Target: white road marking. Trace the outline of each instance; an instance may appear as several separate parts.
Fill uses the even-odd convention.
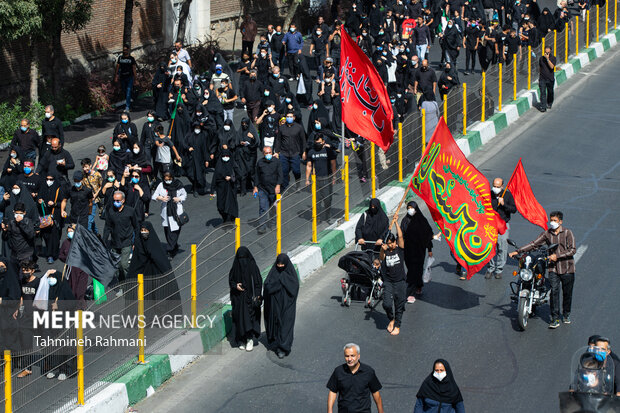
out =
[[[577,263],[584,254],[588,248],[588,246],[584,244],[578,247],[576,252],[574,256],[575,263]]]

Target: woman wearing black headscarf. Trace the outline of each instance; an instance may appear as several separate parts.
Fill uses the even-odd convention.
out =
[[[109,156],[109,169],[115,171],[116,179],[120,180],[129,161],[130,152],[124,149],[122,143],[119,139],[114,139],[113,144],[113,149]]]
[[[461,393],[456,383],[448,362],[442,359],[437,359],[433,365],[433,370],[427,377],[422,384],[416,396],[417,400],[414,409],[414,413],[465,413],[465,409]]]
[[[38,208],[41,216],[52,215],[53,219],[53,224],[44,228],[40,228],[40,234],[45,244],[45,249],[40,251],[40,255],[47,257],[48,263],[52,263],[58,258],[60,243],[60,239],[62,228],[61,203],[65,197],[63,189],[61,187],[61,182],[53,176],[48,174],[44,183],[40,188],[38,194]]]
[[[18,332],[18,323],[13,317],[14,311],[20,307],[21,288],[19,278],[15,270],[15,266],[11,265],[8,258],[0,256],[0,349],[17,350],[16,344],[18,339],[17,330]]]
[[[210,154],[208,149],[209,141],[208,132],[202,128],[199,122],[195,120],[192,129],[185,137],[181,151],[184,162],[185,173],[192,184],[192,190],[194,197],[206,194],[206,180],[205,175],[207,166],[210,159]]]
[[[255,338],[259,337],[260,333],[260,317],[261,313],[260,304],[256,305],[255,297],[261,297],[263,284],[260,271],[251,253],[247,247],[241,246],[237,251],[235,257],[229,276],[230,295],[232,307],[232,312],[233,328],[235,336],[235,342],[241,350],[252,351]]]
[[[538,19],[537,24],[538,29],[542,37],[546,36],[547,33],[552,31],[556,26],[554,17],[548,8],[545,7],[542,12]]]
[[[137,127],[131,120],[129,112],[125,112],[121,113],[119,123],[115,127],[113,133],[113,139],[118,139],[121,143],[121,150],[126,151],[131,151],[133,144],[139,141],[139,135]]]
[[[23,165],[24,157],[23,153],[19,147],[13,146],[9,150],[9,156],[6,160],[3,167],[1,176],[0,185],[6,189],[12,187],[17,180],[18,176],[23,172]]]
[[[316,99],[312,104],[310,112],[308,119],[308,122],[306,130],[306,134],[309,135],[315,130],[315,121],[322,119],[328,119],[329,113],[323,102],[319,99]]]
[[[137,274],[143,274],[145,278],[144,287],[145,300],[149,303],[147,315],[149,319],[154,315],[161,317],[170,314],[181,314],[182,310],[178,284],[169,259],[151,223],[145,220],[140,225],[139,237],[135,240],[132,258],[128,271],[128,279],[137,279]]]
[[[155,114],[159,121],[163,121],[168,119],[168,90],[171,83],[171,77],[166,62],[161,61],[158,65],[158,68],[152,81],[152,87],[154,104]]]
[[[157,187],[152,196],[152,200],[157,200],[162,202],[161,209],[162,226],[163,226],[167,242],[167,252],[173,258],[177,253],[179,248],[178,241],[181,229],[179,222],[179,218],[183,213],[183,202],[187,199],[187,194],[181,181],[173,177],[172,172],[168,171],[163,174],[163,181]]]
[[[423,280],[422,280],[426,250],[428,250],[429,257],[432,257],[432,245],[433,231],[427,220],[421,212],[416,202],[410,201],[407,205],[407,214],[401,222],[401,228],[403,233],[405,246],[405,262],[407,269],[407,290],[408,302],[415,302],[414,294],[421,294],[423,285]]]
[[[238,187],[242,197],[248,192],[248,182],[252,188],[252,177],[257,160],[258,134],[249,118],[242,118],[240,130],[238,132],[238,141],[239,145],[235,152],[236,165],[238,169]]]
[[[377,240],[382,242],[389,228],[389,220],[382,208],[379,200],[375,198],[370,200],[368,209],[360,218],[356,226],[355,235],[356,243],[362,245],[363,250],[378,248]],[[375,244],[367,244],[366,240],[373,242]]]
[[[280,254],[265,280],[263,289],[264,307],[264,319],[267,338],[269,343],[273,348],[279,358],[282,359],[290,353],[292,346],[296,313],[296,304],[299,288],[299,282],[298,275],[288,255],[284,254]]]
[[[222,218],[223,223],[230,222],[234,222],[235,218],[239,216],[235,181],[236,171],[235,161],[231,152],[229,149],[220,149],[219,156],[215,169],[213,180],[217,199],[217,208]]]
[[[124,175],[121,181],[120,190],[126,194],[125,205],[130,206],[135,209],[136,219],[140,222],[144,220],[146,216],[147,207],[150,203],[151,197],[151,192],[148,181],[145,176],[139,171],[133,170],[125,177]]]
[[[227,149],[233,152],[236,148],[238,143],[238,136],[231,119],[227,119],[224,123],[224,125],[218,132],[218,143],[219,147],[226,145]]]

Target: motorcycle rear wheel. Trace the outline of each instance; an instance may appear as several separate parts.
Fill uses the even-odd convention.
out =
[[[530,297],[519,297],[518,308],[518,323],[522,331],[525,331],[527,324],[528,324],[529,314],[527,310],[527,302],[529,298]]]

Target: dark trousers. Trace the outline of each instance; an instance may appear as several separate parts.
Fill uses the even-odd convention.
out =
[[[407,269],[407,296],[413,296],[418,288],[422,288],[424,285],[423,281],[424,261],[406,261]]]
[[[131,109],[131,103],[132,99],[131,99],[133,88],[134,78],[135,77],[131,76],[126,78],[121,77],[120,80],[121,85],[121,89],[125,97],[126,101],[126,109],[129,110]]]
[[[383,307],[389,320],[394,320],[394,327],[400,328],[403,313],[405,309],[406,295],[406,290],[407,286],[405,280],[394,283],[389,281],[384,281],[384,288]]]
[[[253,123],[255,120],[258,116],[260,109],[261,101],[259,100],[257,101],[246,101],[246,108],[248,116],[251,120]]]
[[[171,231],[169,227],[168,226],[164,226],[164,231],[167,243],[167,244],[166,248],[167,252],[174,252],[179,249],[178,245],[178,241],[180,234],[181,230],[180,229],[176,231]]]
[[[161,174],[161,179],[163,179],[163,174],[168,171],[170,170],[170,164],[166,163],[156,162],[154,162],[153,175],[154,180],[156,181],[160,180],[160,176]]]
[[[360,145],[355,153],[356,153],[359,160],[359,162],[357,162],[357,170],[358,178],[360,179],[364,178],[364,179],[368,178],[368,175],[366,163],[366,145]]]
[[[247,41],[243,40],[242,42],[242,46],[241,55],[244,55],[242,54],[247,53],[250,57],[250,58],[254,55],[253,48],[254,41]]]
[[[554,81],[550,81],[543,79],[539,79],[540,99],[540,103],[541,109],[546,109],[547,106],[552,106],[554,99]]]
[[[43,255],[46,257],[51,257],[55,260],[58,259],[60,242],[60,229],[57,223],[54,223],[54,225],[41,229],[41,235],[45,243],[45,253],[41,255]]]
[[[291,169],[296,180],[299,180],[301,176],[300,161],[300,155],[288,156],[280,154],[280,161],[282,166],[283,174],[282,191],[288,186],[289,182],[289,174]]]
[[[559,300],[560,292],[560,284],[562,289],[562,313],[564,317],[569,316],[571,311],[573,286],[575,277],[573,273],[559,274],[550,271],[548,279],[551,285],[550,308],[551,306],[551,321],[559,319],[560,309],[560,304]]]
[[[274,218],[276,213],[275,207],[271,208],[276,199],[276,194],[271,194],[261,189],[258,190],[259,210],[259,228],[264,229],[267,224],[271,227],[275,226]],[[269,219],[267,216],[267,211],[269,211]]]
[[[471,61],[471,71],[473,72],[475,67],[476,57],[476,50],[472,48],[467,48],[465,49],[466,59],[466,64],[465,71],[469,70],[470,64]]]
[[[300,55],[295,53],[296,54],[287,53],[287,57],[288,65],[291,77],[295,78],[300,74],[299,63]]]
[[[330,177],[317,177],[317,212],[318,218],[324,221],[330,218],[333,191],[332,180]],[[323,208],[319,210],[319,204],[323,203]]]

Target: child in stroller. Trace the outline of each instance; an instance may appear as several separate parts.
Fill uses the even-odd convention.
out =
[[[352,301],[364,301],[367,308],[374,309],[383,296],[382,268],[380,259],[374,257],[375,253],[371,250],[365,251],[352,251],[340,258],[338,265],[347,272],[347,277],[341,279],[342,297],[342,306],[350,307]]]

